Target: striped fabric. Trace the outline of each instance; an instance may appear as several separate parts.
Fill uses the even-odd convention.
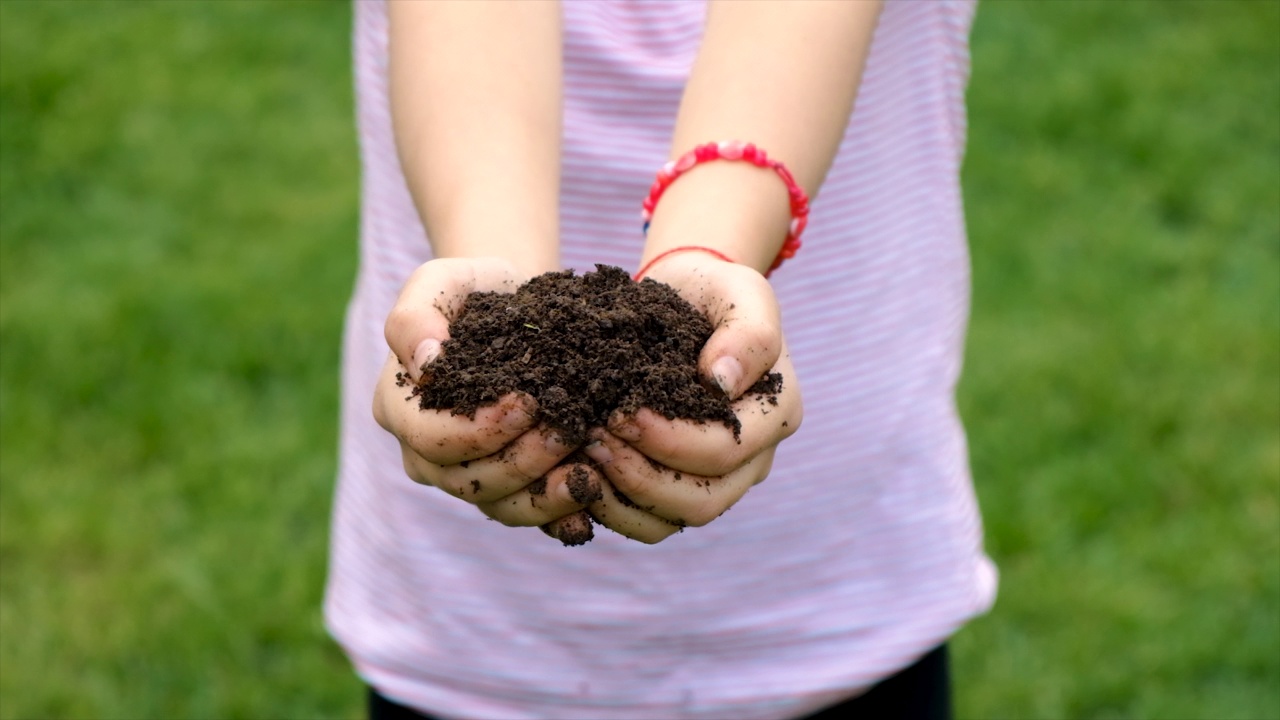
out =
[[[971,0],[889,1],[880,22],[853,119],[828,180],[814,203],[804,251],[773,275],[789,343],[805,394],[805,426],[780,447],[771,476],[721,519],[649,547],[603,531],[585,547],[567,549],[531,530],[502,527],[466,504],[404,478],[396,444],[370,417],[371,393],[386,351],[381,327],[402,283],[430,251],[397,163],[388,111],[386,10],[379,0],[357,1],[354,50],[363,174],[360,272],[345,328],[341,457],[326,608],[327,624],[364,679],[395,700],[448,718],[790,718],[851,696],[923,654],[993,602],[997,575],[983,551],[963,432],[953,404],[968,309],[968,263],[958,176],[963,150]],[[598,261],[633,268],[640,254],[639,207],[653,172],[665,160],[679,97],[700,40],[704,9],[695,2],[611,2],[565,1],[566,100],[562,218],[564,263],[584,271]]]

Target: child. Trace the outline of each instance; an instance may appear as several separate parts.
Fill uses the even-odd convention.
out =
[[[954,397],[968,303],[967,261],[958,176],[963,144],[970,2],[634,2],[390,3],[357,1],[355,56],[364,177],[361,268],[345,337],[343,445],[326,613],[330,628],[373,690],[371,712],[478,718],[788,718],[821,711],[914,717],[949,715],[944,641],[994,599],[995,572],[985,556]],[[531,399],[513,394],[472,419],[419,410],[395,384],[396,371],[417,375],[447,337],[447,316],[471,290],[507,290],[562,263],[583,270],[600,263],[635,267],[681,291],[718,325],[701,358],[701,370],[734,398],[770,369],[785,377],[778,407],[766,416],[754,402],[738,403],[742,441],[721,428],[669,421],[647,411],[611,418],[584,449],[600,467],[590,478],[603,491],[585,506],[568,491],[560,461],[576,449],[539,424]],[[643,237],[636,213],[659,167],[709,140],[724,142],[680,164],[681,174],[650,194],[653,221]],[[614,532],[573,550],[518,526],[543,526],[563,540],[580,531],[584,510]],[[766,281],[765,274],[802,233],[805,248]],[[536,497],[526,486],[544,477],[547,489]]]

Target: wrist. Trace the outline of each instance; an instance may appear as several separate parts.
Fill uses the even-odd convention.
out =
[[[685,253],[700,253],[721,262],[733,264],[739,264],[735,259],[711,247],[691,245],[689,246],[678,246],[664,250],[644,260],[639,269],[633,276],[633,280],[638,282],[647,277],[655,265],[664,261],[670,256]]]
[[[459,201],[452,211],[425,224],[434,255],[439,258],[469,258],[494,257],[507,261],[521,274],[530,277],[559,269],[558,217],[556,210],[524,203],[505,203],[496,199],[473,198]]]
[[[641,264],[647,263],[661,253],[676,247],[694,245],[710,248],[762,273],[766,272],[776,257],[786,237],[791,219],[788,190],[773,171],[741,162],[711,162],[695,166],[669,186],[654,209],[647,236]]]

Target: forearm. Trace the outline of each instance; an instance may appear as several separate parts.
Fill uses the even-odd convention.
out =
[[[437,257],[502,256],[530,274],[558,267],[558,209],[561,120],[561,14],[555,0],[510,0],[503,2],[419,2],[396,0],[389,5],[389,93],[396,140],[401,166]]]
[[[848,2],[740,2],[733,0],[713,0],[709,9],[704,39],[683,98],[672,143],[672,159],[703,142],[725,140],[751,141],[787,166],[811,197],[818,192],[847,125],[880,8],[879,0]],[[693,244],[709,246],[761,271],[769,267],[786,236],[790,213],[786,187],[773,172],[742,162],[711,162],[697,166],[668,187],[654,213],[644,253],[644,262],[670,247]]]

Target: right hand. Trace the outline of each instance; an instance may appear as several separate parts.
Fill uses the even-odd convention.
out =
[[[585,453],[597,462],[608,484],[602,499],[590,507],[594,518],[611,530],[645,543],[657,543],[686,526],[704,526],[719,517],[769,474],[777,446],[796,432],[804,415],[799,383],[783,336],[779,304],[768,281],[756,270],[699,253],[675,254],[653,266],[647,276],[670,286],[709,320],[715,329],[700,353],[699,370],[707,384],[717,384],[729,399],[741,425],[739,434],[720,424],[667,418],[646,408],[628,416],[615,410],[606,427],[593,429]],[[743,394],[767,372],[781,374],[782,388],[771,400]]]
[[[397,373],[406,373],[416,382],[421,376],[421,368],[440,354],[442,344],[448,337],[449,321],[459,313],[469,293],[477,291],[512,292],[526,279],[507,261],[496,258],[448,258],[426,262],[410,276],[386,322],[385,335],[391,350],[375,389],[373,410],[376,422],[399,439],[405,471],[414,482],[430,485],[477,506],[487,516],[508,526],[543,526],[555,538],[578,527],[585,520],[584,505],[570,491],[568,479],[576,467],[588,471],[591,491],[584,497],[581,482],[574,484],[580,498],[590,501],[602,482],[597,472],[587,465],[556,466],[577,448],[565,446],[555,432],[535,422],[538,407],[531,396],[521,393],[506,394],[496,405],[479,409],[473,419],[444,410],[421,410],[415,398],[405,400],[409,390],[397,384]]]

